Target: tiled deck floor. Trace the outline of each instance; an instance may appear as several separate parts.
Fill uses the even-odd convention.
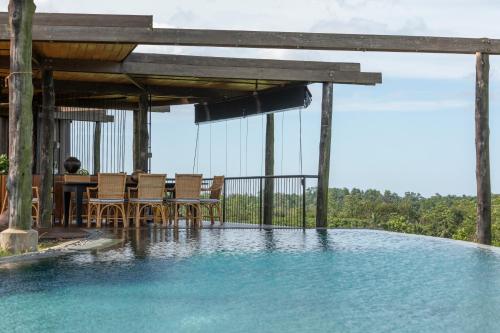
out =
[[[56,226],[50,229],[40,229],[39,232],[40,239],[65,239],[84,238],[95,232],[97,229],[95,227],[88,229],[84,227],[80,228],[74,225],[69,227]],[[210,221],[203,221],[203,229],[276,229],[288,229],[291,227],[275,226],[267,226],[255,224],[239,223],[227,222],[221,225],[217,221],[215,224],[211,225]],[[179,221],[179,229],[186,229],[186,225],[185,221]],[[113,225],[109,226],[104,226],[101,230],[105,231],[114,229]],[[148,226],[142,225],[140,229],[146,229],[154,226],[150,223]],[[132,224],[129,229],[134,230],[135,228]],[[171,226],[167,226],[167,228],[172,229],[173,225]],[[122,228],[120,224],[119,228]]]

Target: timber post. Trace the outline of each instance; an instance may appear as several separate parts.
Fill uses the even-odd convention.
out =
[[[491,244],[491,195],[490,172],[489,143],[489,56],[490,55],[478,52],[476,55],[476,89],[475,112],[475,135],[476,157],[477,206],[477,221],[476,230],[477,242],[483,244]]]
[[[4,154],[8,155],[9,143],[9,137],[8,130],[9,132],[8,121],[8,117],[6,117],[0,116],[0,154]]]
[[[149,105],[148,94],[141,94],[139,98],[139,106],[137,110],[134,110],[133,123],[133,154],[134,170],[148,171],[148,163],[149,155],[148,153],[149,137],[147,122],[147,120]]]
[[[32,21],[35,10],[34,0],[10,0],[8,8],[9,12],[10,54],[10,73],[8,77],[9,91],[9,127],[10,147],[8,185],[7,183],[9,202],[9,228],[0,234],[0,248],[13,253],[17,253],[37,250],[38,233],[31,229],[32,221],[31,213],[32,199],[32,134],[33,128],[32,105],[33,95],[32,72]]]
[[[54,154],[54,131],[55,123],[54,119],[55,111],[55,98],[53,72],[50,67],[42,66],[42,106],[39,125],[40,139],[40,167],[41,183],[39,203],[40,207],[40,226],[46,228],[52,226],[53,200],[52,192],[53,182]]]
[[[266,115],[266,133],[265,156],[265,176],[274,176],[274,114],[271,113]],[[274,178],[265,178],[264,183],[263,210],[264,208],[263,217],[263,225],[272,225],[273,223],[274,188]]]
[[[316,223],[316,227],[320,228],[324,228],[328,226],[328,192],[329,184],[330,162],[331,140],[332,118],[333,94],[333,83],[329,82],[325,82],[323,85],[322,101],[321,116],[321,124],[319,150],[318,180],[317,191]]]
[[[100,172],[100,168],[101,146],[101,122],[97,121],[94,124],[94,137],[93,158],[93,174],[97,174]]]

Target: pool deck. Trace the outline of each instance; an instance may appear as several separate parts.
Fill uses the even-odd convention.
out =
[[[44,241],[47,240],[66,240],[87,238],[93,236],[101,230],[104,232],[115,229],[112,227],[103,227],[102,229],[79,227],[76,226],[64,227],[57,225],[52,228],[41,228],[37,229],[39,235],[39,239]],[[213,225],[208,221],[203,221],[203,225],[202,229],[278,229],[298,229],[294,228],[281,226],[265,225],[242,223],[227,222],[221,225],[217,222]],[[185,229],[190,227],[186,225],[185,221],[179,221],[179,229]],[[173,229],[173,226],[163,227],[159,226],[156,228],[169,229]],[[146,229],[152,227],[151,223],[149,226],[142,226],[141,229]],[[132,230],[136,229],[133,225],[128,229]],[[6,227],[0,227],[0,231],[6,229]]]

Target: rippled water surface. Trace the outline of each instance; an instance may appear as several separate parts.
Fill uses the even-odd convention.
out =
[[[123,245],[107,251],[79,253],[22,265],[0,267],[0,331],[5,332],[500,332],[500,254],[495,250],[452,241],[382,232],[354,230],[306,231],[213,230],[189,231],[156,230],[152,229],[125,233]]]

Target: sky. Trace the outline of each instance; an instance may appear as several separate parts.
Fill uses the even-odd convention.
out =
[[[334,86],[330,187],[388,190],[400,193],[417,192],[427,196],[436,194],[475,194],[474,101],[475,60],[473,55],[404,54],[398,53],[244,49],[153,46],[138,46],[137,51],[161,53],[284,59],[360,62],[363,71],[383,72],[383,84],[374,87],[339,85]],[[487,0],[331,0],[287,1],[273,0],[234,1],[229,0],[103,1],[35,0],[38,12],[58,12],[124,14],[153,14],[155,27],[382,34],[394,34],[500,38],[500,2]],[[154,115],[152,125],[152,171],[169,173],[199,171],[205,175],[224,174],[228,176],[261,175],[263,167],[263,118],[257,117],[199,126],[199,159],[193,164],[197,130],[192,106],[172,107],[172,113]],[[314,100],[308,109],[277,113],[275,117],[275,174],[300,174],[299,144],[300,140],[299,122],[302,118],[303,174],[317,174],[321,95],[321,85],[310,85]],[[491,174],[493,192],[500,193],[500,128],[499,103],[500,63],[497,57],[492,57],[490,83]],[[1,9],[6,10],[8,1],[0,0]],[[132,161],[129,151],[127,165]]]

